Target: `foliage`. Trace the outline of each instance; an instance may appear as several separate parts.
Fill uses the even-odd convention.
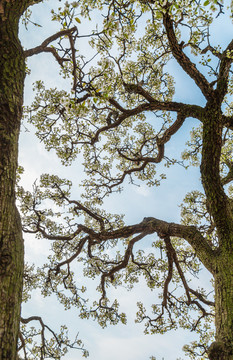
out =
[[[199,1],[190,0],[168,1],[117,1],[107,2],[87,0],[66,2],[52,11],[52,21],[58,21],[61,27],[59,35],[49,39],[35,50],[26,50],[27,57],[43,51],[50,51],[61,66],[61,74],[68,82],[72,82],[72,90],[47,89],[41,80],[34,84],[35,97],[33,103],[25,109],[25,118],[35,126],[37,136],[44,143],[47,150],[55,150],[63,165],[70,166],[78,156],[82,156],[85,178],[81,185],[82,191],[81,199],[75,198],[71,182],[54,175],[44,174],[34,186],[32,192],[26,191],[19,185],[17,190],[24,231],[40,238],[51,240],[51,253],[46,264],[41,268],[25,267],[25,302],[29,296],[30,289],[40,287],[43,295],[48,296],[54,293],[65,308],[78,307],[81,318],[94,318],[103,328],[108,324],[126,323],[126,314],[119,312],[119,301],[108,298],[108,288],[125,285],[129,290],[143,277],[149,288],[159,294],[150,311],[139,301],[136,321],[145,323],[145,333],[162,333],[180,327],[197,333],[200,339],[183,348],[191,359],[207,359],[207,349],[213,338],[214,297],[212,293],[200,288],[193,288],[193,279],[197,277],[203,265],[213,274],[213,263],[214,253],[220,246],[221,234],[218,215],[207,185],[205,167],[210,157],[203,149],[203,133],[209,104],[214,104],[221,114],[223,128],[219,171],[213,166],[221,192],[224,184],[230,204],[232,200],[232,187],[228,186],[232,178],[232,103],[228,100],[232,94],[232,74],[230,70],[232,58],[232,42],[224,50],[210,37],[215,21],[228,10],[223,3],[215,0]],[[139,224],[126,225],[122,214],[110,214],[104,210],[105,199],[113,193],[122,192],[125,183],[158,186],[166,177],[166,167],[172,166],[201,166],[203,189],[193,191],[187,194],[181,206],[181,224],[168,223],[154,218],[144,218]],[[206,106],[175,101],[177,79],[171,71],[174,59],[199,87]],[[168,158],[165,151],[168,143],[190,117],[196,118],[199,125],[193,129],[182,158]],[[85,296],[86,287],[77,283],[74,268],[82,269],[85,278],[99,278],[99,297],[90,306]],[[38,331],[32,328],[30,334],[23,327],[24,341],[31,342]],[[86,56],[78,46],[78,41],[84,38],[89,47]],[[140,241],[147,236],[151,245],[151,251],[146,251]],[[32,353],[36,356],[42,356],[39,349],[33,344]],[[87,25],[92,28],[88,35],[82,31]],[[64,352],[50,357],[59,358]],[[56,349],[51,342],[47,348]],[[163,172],[158,164],[166,166]],[[153,240],[148,236],[155,233]]]

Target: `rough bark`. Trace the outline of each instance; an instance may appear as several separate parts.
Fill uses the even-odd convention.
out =
[[[232,253],[228,254],[223,252],[219,258],[217,267],[217,271],[215,275],[215,316],[216,336],[216,340],[211,346],[209,350],[209,356],[210,360],[233,360],[233,258]]]
[[[22,12],[22,2],[0,1],[0,285],[0,360],[15,360],[17,357],[17,342],[19,329],[23,276],[23,243],[20,218],[15,203],[15,188],[18,151],[18,140],[22,113],[23,95],[24,75],[25,77],[24,55],[18,37],[18,25],[19,17]]]
[[[233,49],[233,41],[230,42],[222,55],[220,64],[216,90],[213,90],[212,86],[198,70],[183,51],[177,40],[174,29],[174,24],[168,12],[164,13],[164,24],[167,34],[172,54],[182,68],[195,82],[207,100],[207,104],[202,114],[203,132],[203,139],[201,169],[201,174],[202,182],[205,192],[210,213],[214,220],[218,235],[219,247],[214,256],[203,250],[207,260],[203,261],[203,252],[200,253],[199,249],[194,247],[197,254],[204,265],[212,258],[212,265],[209,269],[213,274],[215,282],[215,311],[216,341],[210,346],[208,354],[210,360],[233,360],[233,217],[231,204],[224,191],[220,175],[220,161],[222,146],[222,134],[224,125],[231,127],[232,118],[226,121],[221,110],[223,99],[227,92],[228,88],[229,71],[233,60],[227,54]]]
[[[233,360],[233,240],[233,219],[231,205],[224,191],[220,176],[220,168],[219,170],[222,144],[223,119],[219,102],[219,92],[216,90],[216,96],[206,105],[206,112],[203,121],[203,138],[202,159],[201,168],[202,182],[207,199],[209,210],[214,220],[218,234],[219,247],[216,253],[216,257],[215,268],[213,272],[215,283],[215,321],[216,333],[215,337],[216,341],[212,343],[209,349],[209,360]]]

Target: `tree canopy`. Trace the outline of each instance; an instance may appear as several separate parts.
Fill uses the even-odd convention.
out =
[[[227,14],[231,17],[232,7],[216,0],[142,1],[120,0],[104,1],[81,0],[61,2],[51,12],[51,21],[59,23],[60,31],[51,35],[36,47],[23,50],[26,58],[45,52],[56,59],[61,69],[60,75],[67,80],[67,89],[49,88],[40,80],[34,84],[35,97],[31,105],[25,107],[25,119],[35,127],[37,136],[48,151],[54,150],[64,166],[71,166],[77,159],[81,159],[84,178],[79,185],[53,174],[44,174],[34,183],[32,192],[25,188],[18,178],[17,192],[23,232],[51,241],[51,252],[45,265],[38,268],[25,264],[23,301],[29,300],[31,289],[40,288],[44,296],[55,294],[66,310],[75,306],[81,318],[92,318],[104,327],[108,324],[126,323],[128,316],[120,311],[120,299],[111,299],[108,295],[112,287],[126,286],[129,290],[143,278],[152,292],[150,309],[139,301],[136,321],[145,323],[145,333],[156,334],[179,328],[198,333],[197,341],[183,347],[190,359],[233,360],[233,243],[232,184],[233,177],[232,138],[233,120],[231,95],[233,91],[232,62],[233,40],[218,42],[211,36],[216,21]],[[158,218],[152,213],[135,224],[127,224],[122,213],[108,213],[105,200],[123,191],[126,185],[156,187],[166,180],[167,170],[171,166],[185,166],[187,173],[194,166],[200,169],[201,185],[186,195],[181,206],[180,223]],[[22,324],[18,343],[20,356],[24,359],[62,358],[69,347],[83,348],[80,340],[70,341],[66,336],[65,326],[58,335],[38,316],[20,320]],[[176,88],[180,81],[174,66],[179,66],[200,93],[200,101],[189,103],[177,97]],[[80,287],[78,276],[79,270],[88,278],[99,280],[94,303],[90,305],[85,296],[85,283]],[[170,143],[181,136],[184,125],[190,127],[190,133],[182,154],[167,155]],[[212,290],[196,287],[195,280],[203,266],[213,277]],[[22,18],[26,27],[33,21],[28,7]],[[40,322],[41,330],[25,327],[34,320]],[[42,339],[40,344],[33,342],[39,333]],[[45,331],[50,331],[52,337],[46,340]],[[132,209],[139,217],[141,209]],[[19,168],[19,177],[23,170]]]

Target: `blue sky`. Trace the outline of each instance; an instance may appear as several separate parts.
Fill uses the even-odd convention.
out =
[[[40,294],[39,290],[33,291],[32,298],[23,308],[23,316],[37,315],[45,317],[51,327],[66,323],[74,336],[77,331],[90,353],[89,360],[147,360],[152,355],[156,356],[156,360],[172,360],[180,357],[185,358],[181,347],[191,339],[191,335],[183,331],[174,331],[164,335],[143,335],[143,325],[134,323],[136,309],[135,302],[143,299],[149,304],[154,295],[142,280],[130,294],[124,289],[119,289],[112,291],[112,296],[117,296],[121,303],[122,311],[128,312],[128,324],[109,327],[103,330],[94,322],[79,319],[75,310],[64,312],[62,306],[57,303],[54,297],[44,299]],[[144,186],[138,187],[126,186],[126,190],[121,194],[106,201],[106,206],[113,212],[126,213],[125,220],[129,223],[135,223],[140,221],[146,216],[152,216],[169,221],[179,222],[179,205],[188,191],[200,188],[200,177],[198,168],[187,171],[178,165],[167,170],[168,179],[162,182],[161,186],[153,189]],[[25,187],[30,189],[34,181],[44,172],[50,172],[77,181],[77,173],[80,178],[80,165],[78,161],[70,167],[63,168],[53,151],[48,153],[34,135],[32,127],[25,124],[29,132],[22,127],[20,142],[20,154],[19,163],[26,169],[22,179]],[[59,67],[50,54],[40,54],[29,59],[28,63],[32,73],[26,78],[25,93],[25,103],[29,104],[33,98],[32,83],[37,80],[43,79],[48,87],[68,88],[65,82],[59,75]],[[55,22],[49,23],[50,13],[51,8],[57,4],[57,0],[51,0],[42,4],[33,6],[33,21],[37,22],[44,27],[35,29],[31,24],[28,31],[21,29],[21,38],[23,46],[29,48],[38,45],[48,36],[59,30],[58,26]],[[199,91],[174,62],[172,66],[177,79],[175,99],[189,103],[195,103],[203,105],[203,100]],[[49,241],[43,240],[38,240],[32,237],[25,236],[26,260],[39,265],[45,261],[50,247]],[[188,119],[179,134],[175,135],[168,147],[167,151],[169,156],[182,152],[188,132],[197,123],[192,119]],[[232,34],[231,23],[222,27],[220,17],[219,18],[220,33],[218,26],[214,31],[214,38],[217,42],[220,35],[226,40]],[[70,360],[82,359],[81,353],[77,351],[72,351],[63,359]],[[209,280],[205,278],[203,285],[207,285]],[[92,292],[95,286],[89,281]]]

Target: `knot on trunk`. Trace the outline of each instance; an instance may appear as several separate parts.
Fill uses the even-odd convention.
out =
[[[12,261],[12,257],[7,249],[2,249],[2,251],[0,253],[0,275],[4,275],[6,272],[8,267],[11,263]]]
[[[225,360],[229,358],[229,356],[233,354],[233,350],[232,343],[230,346],[220,341],[214,341],[210,346],[208,350],[208,355],[210,360]]]

